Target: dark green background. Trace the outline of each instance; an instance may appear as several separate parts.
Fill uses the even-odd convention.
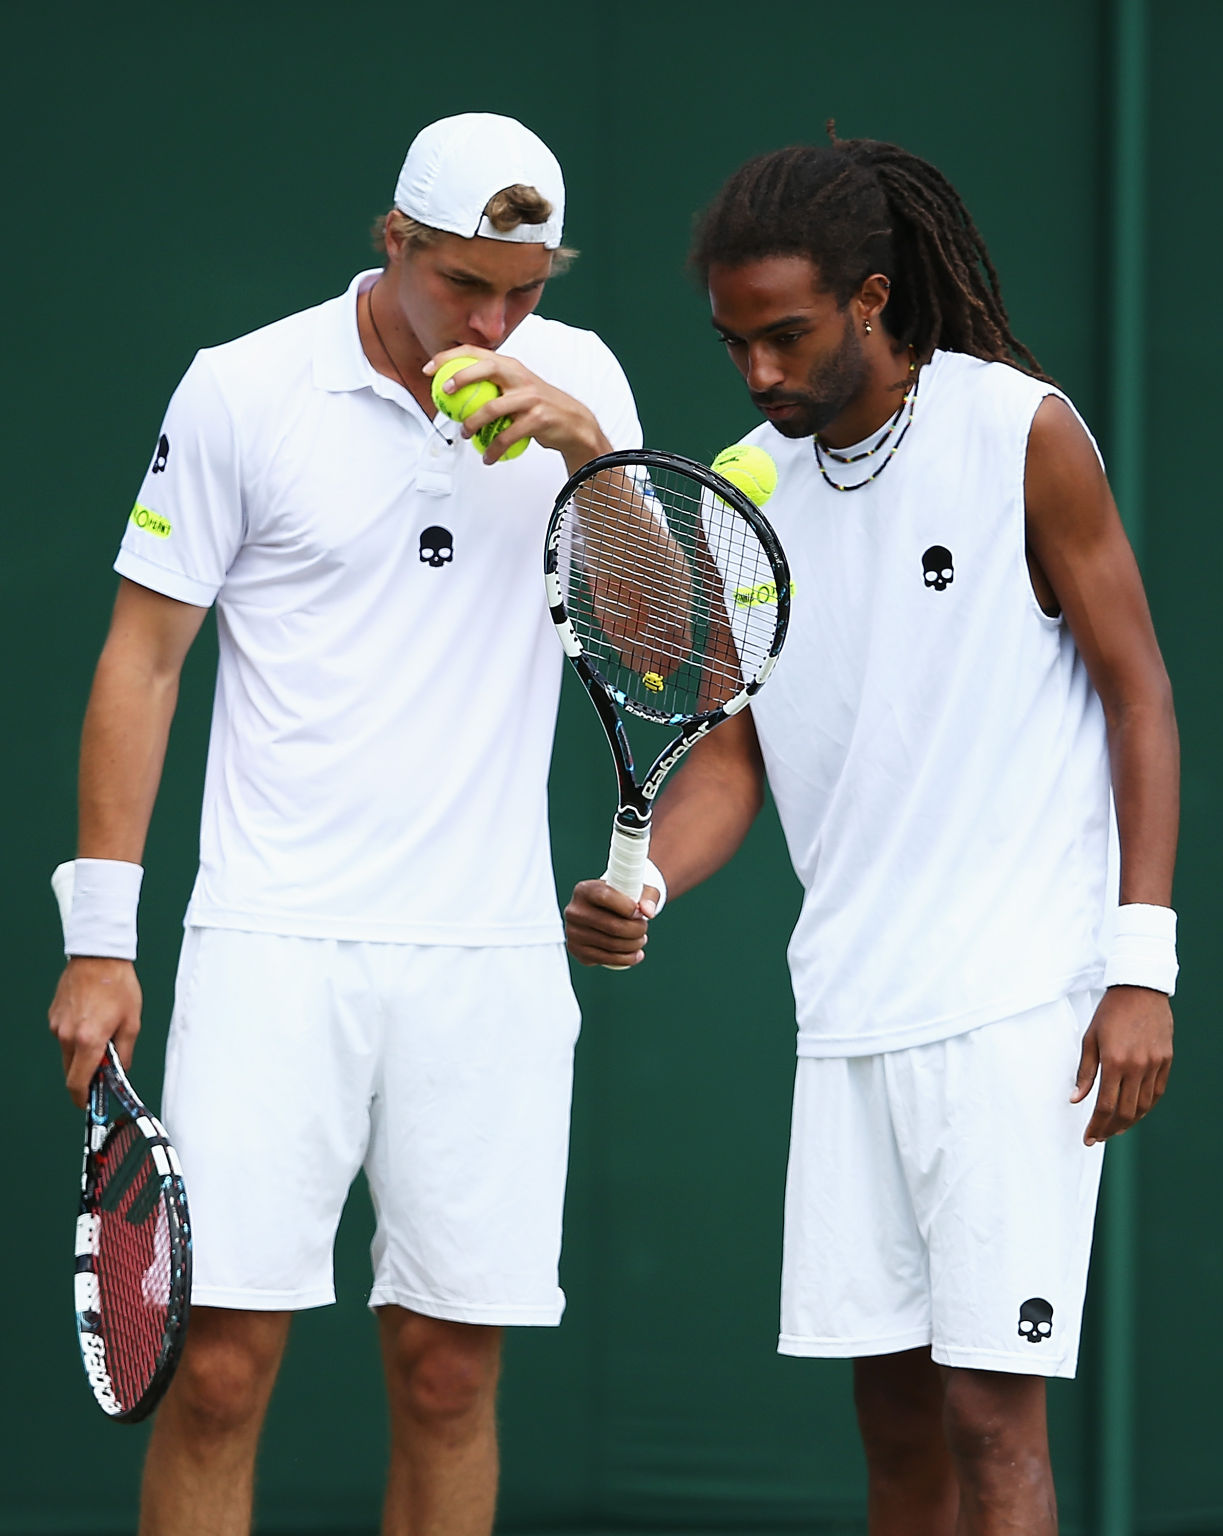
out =
[[[368,259],[367,224],[387,204],[402,152],[419,125],[450,111],[484,108],[521,115],[554,146],[571,186],[567,235],[584,257],[545,297],[545,313],[597,328],[621,357],[637,390],[648,443],[707,457],[754,422],[682,265],[692,213],[748,153],[819,135],[830,114],[843,134],[893,138],[941,165],[972,206],[1000,269],[1015,327],[1107,440],[1116,390],[1145,387],[1144,570],[1180,704],[1185,760],[1179,1061],[1168,1102],[1134,1141],[1137,1163],[1136,1317],[1130,1329],[1090,1322],[1080,1380],[1050,1391],[1065,1530],[1097,1530],[1099,1443],[1108,1360],[1137,1361],[1136,1529],[1147,1532],[1223,1531],[1217,1398],[1223,1359],[1216,1127],[1223,1049],[1207,994],[1221,871],[1213,805],[1221,752],[1215,679],[1220,645],[1217,253],[1222,10],[1215,0],[1163,0],[1150,14],[1148,312],[1136,378],[1117,378],[1110,300],[1116,263],[1108,185],[1118,135],[1110,72],[1117,6],[1064,0],[992,8],[962,0],[833,7],[505,4],[4,5],[6,286],[5,803],[4,955],[10,1018],[9,1200],[2,1230],[5,1400],[0,1533],[129,1531],[143,1434],[104,1423],[79,1379],[68,1276],[79,1132],[42,1021],[57,971],[57,930],[46,875],[73,847],[73,777],[79,721],[114,587],[109,566],[169,393],[194,352],[338,292]],[[783,948],[798,901],[771,816],[729,870],[667,915],[642,974],[579,976],[584,1005],[564,1278],[571,1302],[563,1329],[513,1336],[503,1400],[505,1531],[863,1529],[862,1480],[842,1366],[774,1356],[782,1176],[794,1042]],[[386,1441],[371,1326],[365,1314],[367,1200],[359,1193],[346,1216],[338,1262],[340,1306],[301,1317],[267,1429],[259,1527],[270,1532],[373,1532]],[[148,857],[141,934],[149,1019],[136,1079],[156,1082],[182,908],[190,885],[211,686],[211,639],[191,656]],[[563,890],[602,859],[613,779],[586,702],[567,688],[554,793],[556,863]]]

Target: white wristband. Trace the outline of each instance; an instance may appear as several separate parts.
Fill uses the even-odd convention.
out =
[[[1138,903],[1119,906],[1112,948],[1106,962],[1104,981],[1106,987],[1121,985],[1139,986],[1173,995],[1179,967],[1176,952],[1176,913],[1172,908]]]
[[[667,884],[661,872],[651,859],[647,858],[643,871],[643,883],[655,887],[659,893],[656,909],[655,916],[660,915],[667,900]]]
[[[135,959],[137,952],[137,911],[143,872],[141,865],[114,860],[80,858],[58,866],[50,879],[61,911],[65,955]]]

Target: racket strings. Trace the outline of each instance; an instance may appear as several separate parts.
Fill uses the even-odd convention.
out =
[[[635,712],[658,718],[689,716],[724,706],[756,675],[772,648],[774,624],[744,619],[776,582],[773,563],[748,519],[695,478],[674,468],[652,466],[648,478],[642,468],[601,470],[578,487],[562,523],[560,559],[567,613],[586,654],[612,689]]]
[[[159,1364],[164,1348],[173,1270],[172,1245],[162,1177],[155,1166],[145,1136],[128,1120],[115,1127],[98,1156],[94,1179],[94,1205],[99,1221],[94,1264],[98,1285],[100,1330],[105,1346],[107,1370],[117,1399],[127,1408],[142,1398]]]

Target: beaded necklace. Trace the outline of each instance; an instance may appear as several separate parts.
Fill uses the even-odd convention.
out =
[[[864,487],[881,475],[907,434],[913,420],[920,375],[917,370],[911,346],[909,370],[913,377],[897,410],[886,429],[871,447],[854,455],[843,455],[825,446],[822,454],[818,433],[813,438],[814,454],[820,473],[826,484],[838,492],[850,492]],[[859,481],[851,484],[841,484],[832,479],[825,466],[823,454],[836,463],[851,465],[873,457],[893,435],[907,411],[907,419],[878,468]]]

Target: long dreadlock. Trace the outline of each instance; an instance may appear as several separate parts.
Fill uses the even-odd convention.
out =
[[[867,139],[839,140],[830,120],[828,147],[794,146],[751,159],[730,177],[697,225],[691,256],[692,265],[703,280],[714,263],[734,266],[772,255],[805,254],[816,266],[824,284],[843,307],[871,273],[881,273],[890,279],[890,296],[881,318],[891,337],[925,357],[936,347],[1012,364],[1038,378],[1047,379],[1032,353],[1012,334],[995,269],[979,230],[954,187],[935,167],[895,145]]]

